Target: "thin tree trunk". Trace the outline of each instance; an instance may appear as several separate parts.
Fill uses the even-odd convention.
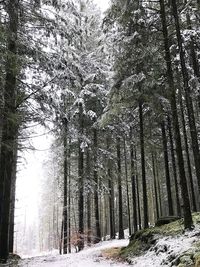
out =
[[[183,134],[185,147],[186,160],[187,164],[189,180],[191,192],[191,196],[193,211],[196,212],[197,210],[197,204],[195,194],[193,178],[192,171],[191,163],[190,159],[190,155],[188,141],[187,133],[186,128],[186,124],[184,112],[184,109],[182,97],[180,94],[180,103],[181,117],[183,130]]]
[[[161,194],[160,185],[159,172],[159,168],[158,168],[159,166],[158,161],[157,154],[155,154],[155,168],[157,180],[158,197],[160,210],[159,209],[160,217],[164,216],[163,215],[162,205]]]
[[[153,174],[154,188],[155,196],[156,212],[156,218],[157,220],[160,216],[159,211],[158,196],[157,181],[155,166],[155,162],[154,155],[152,152],[152,162]]]
[[[198,79],[199,83],[200,81],[200,70],[199,66],[198,59],[195,49],[195,42],[193,36],[189,37],[191,38],[190,43],[190,55],[192,63],[193,71],[194,69],[194,74]],[[186,15],[187,25],[188,29],[192,31],[193,30],[191,24],[190,15],[187,11]],[[200,92],[198,89],[198,105],[200,109]],[[187,3],[187,1],[184,2]]]
[[[161,123],[162,138],[163,144],[164,157],[165,169],[166,180],[167,192],[169,214],[170,216],[174,215],[173,205],[171,189],[171,182],[169,168],[168,152],[167,139],[165,128],[165,124],[163,120]]]
[[[123,219],[123,212],[122,193],[121,176],[122,175],[121,170],[121,152],[120,137],[118,137],[117,140],[117,157],[118,175],[118,196],[119,194],[118,201],[119,223],[119,239],[124,239]]]
[[[92,242],[91,237],[92,232],[91,225],[91,197],[92,191],[91,193],[89,189],[88,191],[87,196],[87,245],[90,246],[91,244],[91,240]],[[87,171],[86,169],[87,174],[87,178],[89,185],[91,181],[91,168],[90,163],[91,165],[90,151],[88,147],[87,151],[86,160]]]
[[[4,104],[4,95],[3,97],[4,92],[2,79],[0,76],[0,152],[1,150],[1,146],[2,134],[3,120]],[[1,158],[1,154],[0,156]]]
[[[78,205],[79,219],[78,238],[78,250],[81,251],[84,247],[84,153],[81,146],[82,145],[83,131],[83,108],[81,102],[79,105],[79,129],[78,152],[78,167],[79,187],[79,194]]]
[[[65,129],[64,134],[64,155],[64,188],[63,195],[64,193],[63,211],[63,253],[66,254],[67,254],[68,248],[68,209],[67,205],[68,193],[68,170],[67,153],[67,126],[68,128],[67,122],[65,126],[64,124]]]
[[[91,227],[91,196],[89,193],[87,196],[87,242],[88,246],[90,246],[92,241],[91,236],[92,232]]]
[[[133,215],[133,231],[136,232],[137,232],[138,228],[137,208],[137,202],[136,185],[136,177],[135,172],[134,155],[134,147],[132,137],[133,139],[132,132],[132,127],[130,130],[130,151],[131,169],[131,175],[132,193],[132,197]]]
[[[110,224],[110,237],[111,239],[115,239],[115,234],[116,236],[115,229],[115,214],[114,209],[115,211],[114,198],[114,191],[113,180],[111,166],[111,160],[109,154],[107,163],[108,162],[107,166],[108,178],[109,196],[109,206]],[[110,139],[111,138],[107,137],[107,153],[110,153]]]
[[[129,191],[128,178],[128,173],[127,158],[126,142],[125,136],[124,139],[124,154],[125,170],[126,185],[127,201],[127,206],[128,222],[129,231],[129,235],[130,237],[132,232],[131,225],[130,209]]]
[[[15,216],[15,205],[16,187],[16,183],[17,165],[17,156],[18,148],[17,139],[16,142],[15,148],[13,152],[14,152],[14,160],[13,171],[13,175],[11,187],[11,197],[10,214],[10,221],[9,238],[9,253],[13,253],[14,251],[14,234]]]
[[[64,227],[64,223],[63,216],[62,216],[61,231],[60,237],[59,248],[59,254],[62,255],[63,243],[63,237]],[[43,244],[43,241],[42,242]]]
[[[69,138],[69,142],[68,157],[68,167],[69,165],[68,170],[68,250],[70,254],[71,252],[71,138]]]
[[[97,243],[101,241],[101,231],[100,224],[99,207],[99,195],[98,197],[99,191],[99,182],[97,168],[98,168],[97,157],[98,142],[97,137],[97,130],[95,127],[93,130],[94,152],[94,173],[93,171],[95,185],[94,196],[95,214],[95,218],[96,236],[94,242],[95,243]]]
[[[135,150],[135,163],[136,161],[135,168],[135,173],[136,173],[135,177],[136,181],[137,197],[138,211],[138,218],[139,230],[143,229],[142,228],[141,213],[140,197],[139,182],[138,176],[137,163],[137,156],[136,147]]]
[[[139,101],[139,115],[140,133],[140,140],[141,156],[141,160],[142,178],[143,198],[143,204],[144,224],[144,228],[148,228],[149,227],[148,222],[148,204],[147,189],[146,178],[145,161],[145,156],[144,139],[144,132],[143,115],[143,105],[142,101]]]
[[[173,135],[172,133],[171,120],[168,114],[168,128],[169,134],[170,146],[171,152],[172,164],[174,180],[175,188],[176,199],[176,203],[177,215],[180,216],[181,216],[181,209],[179,195],[178,185],[178,181],[176,165],[176,161],[174,151]]]

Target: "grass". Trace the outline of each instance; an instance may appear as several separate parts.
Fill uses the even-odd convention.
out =
[[[103,257],[107,259],[119,259],[119,255],[120,255],[121,248],[117,247],[112,248],[106,249],[101,251]]]

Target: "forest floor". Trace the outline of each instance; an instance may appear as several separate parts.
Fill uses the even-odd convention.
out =
[[[119,255],[120,255],[121,248],[128,246],[129,240],[120,240],[106,241],[85,249],[79,253],[75,253],[59,256],[61,255],[47,255],[23,259],[18,262],[18,264],[11,264],[0,266],[3,267],[63,267],[124,267],[128,266],[141,267],[170,267],[174,266],[183,267],[195,267],[200,265],[193,265],[190,258],[191,250],[194,244],[199,241],[200,228],[199,228],[194,231],[185,233],[181,235],[164,237],[158,239],[155,245],[146,251],[142,251],[142,254],[135,256],[129,254],[129,261],[122,260]],[[185,264],[173,260],[178,256],[183,256],[182,260]],[[186,254],[189,252],[190,250],[190,254]]]
[[[125,263],[119,262],[109,259],[103,255],[104,251],[113,248],[119,248],[124,247],[128,245],[128,240],[115,240],[109,241],[102,242],[90,248],[87,248],[79,253],[75,253],[59,256],[61,255],[49,255],[31,258],[24,259],[19,262],[16,266],[21,267],[99,267],[123,267],[128,265]],[[10,267],[15,265],[6,265]]]
[[[195,227],[193,231],[185,231],[182,219],[176,221],[159,227],[151,227],[147,229],[139,231],[135,234],[131,241],[127,239],[123,240],[119,240],[105,241],[85,249],[79,253],[75,253],[59,256],[61,255],[54,254],[22,259],[17,263],[9,264],[0,266],[1,267],[80,267],[123,267],[127,266],[142,267],[172,267],[176,266],[181,267],[200,267],[200,213],[194,213],[193,218]]]

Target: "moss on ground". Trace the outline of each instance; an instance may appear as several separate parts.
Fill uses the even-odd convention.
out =
[[[119,258],[119,253],[120,255],[121,248],[117,247],[112,248],[106,249],[101,251],[103,257],[107,259],[114,259]]]
[[[9,254],[8,265],[9,266],[18,266],[18,264],[21,259],[21,257],[19,255],[15,254]]]
[[[184,233],[184,227],[183,218],[178,220],[158,227],[153,227],[139,231],[132,236],[129,244],[127,247],[123,248],[119,251],[119,255],[122,259],[127,260],[135,256],[138,256],[142,254],[146,251],[150,249],[156,242],[159,239],[166,236],[175,236],[180,235]],[[181,255],[176,255],[176,266],[181,267],[200,267],[200,242],[196,242],[190,250]],[[193,214],[193,220],[194,224],[200,224],[200,212]]]
[[[134,256],[138,256],[145,252],[147,250],[153,245],[154,245],[159,238],[165,236],[174,236],[180,234],[182,234],[184,231],[183,219],[181,219],[168,224],[167,224],[157,227],[153,227],[146,229],[141,230],[135,233],[131,238],[131,240],[128,246],[120,251],[120,256],[125,259]]]

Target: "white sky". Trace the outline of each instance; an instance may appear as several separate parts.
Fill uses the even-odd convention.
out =
[[[93,0],[94,2],[95,3],[100,7],[103,12],[109,7],[109,0]]]
[[[42,178],[44,174],[43,171],[43,166],[45,159],[47,159],[50,147],[52,140],[52,136],[49,134],[45,134],[46,130],[42,127],[36,127],[34,136],[38,136],[31,139],[31,145],[36,149],[35,151],[31,150],[23,151],[24,152],[19,154],[22,158],[22,162],[19,166],[17,175],[16,208],[17,221],[22,221],[25,219],[24,217],[25,215],[27,224],[30,224],[36,220],[37,220],[38,203],[41,183]]]

